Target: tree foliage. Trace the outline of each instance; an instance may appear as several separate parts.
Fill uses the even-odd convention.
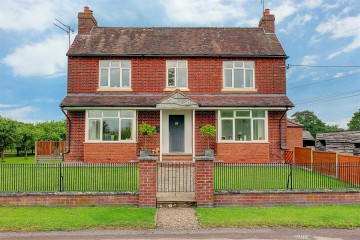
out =
[[[360,130],[360,108],[359,111],[355,112],[352,118],[348,124],[347,124],[349,128],[349,130]]]
[[[317,133],[320,132],[338,131],[342,131],[343,129],[338,127],[338,125],[328,125],[319,119],[312,111],[305,110],[303,111],[297,112],[292,115],[291,118],[294,121],[304,125],[304,130],[309,131],[315,139]]]
[[[1,157],[1,161],[5,161],[4,160],[5,149],[14,145],[16,141],[16,137],[17,133],[16,131],[17,127],[17,122],[10,119],[4,118],[0,116],[0,143]]]

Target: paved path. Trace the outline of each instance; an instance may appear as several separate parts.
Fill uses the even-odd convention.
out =
[[[183,230],[162,230],[158,229],[152,230],[142,230],[138,231],[122,230],[90,230],[67,232],[69,231],[50,232],[22,233],[4,232],[0,233],[0,239],[23,240],[75,240],[73,239],[80,240],[133,239],[237,239],[258,240],[262,239],[281,240],[360,240],[360,228],[354,230],[332,229],[247,229],[220,229],[217,228],[213,229]]]
[[[197,218],[195,214],[195,210],[194,209],[189,207],[187,208],[171,208],[165,207],[163,208],[158,208],[157,211],[156,224],[158,229],[166,229],[181,230],[185,230],[198,229],[199,227]]]

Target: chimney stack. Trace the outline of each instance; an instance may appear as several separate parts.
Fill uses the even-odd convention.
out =
[[[262,19],[259,22],[259,27],[264,29],[265,33],[275,33],[275,16],[270,14],[270,9],[265,9]]]
[[[84,12],[79,12],[78,15],[78,34],[90,34],[90,32],[92,28],[97,26],[97,22],[93,15],[93,11],[88,8],[90,7],[86,6],[84,8]]]

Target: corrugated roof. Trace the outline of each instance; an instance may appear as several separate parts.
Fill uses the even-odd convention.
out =
[[[110,94],[69,94],[60,104],[61,107],[157,107],[155,106],[170,95],[164,94],[124,94],[120,95]],[[287,96],[282,94],[251,94],[247,95],[229,94],[218,94],[214,95],[208,94],[187,94],[188,97],[195,102],[199,104],[200,107],[292,107],[294,106]]]
[[[117,56],[141,55],[172,56],[231,56],[264,57],[268,56],[277,57],[287,57],[280,43],[275,34],[264,33],[263,28],[209,28],[171,27],[137,28],[105,27],[94,27],[89,35],[77,35],[72,45],[67,54],[69,56],[89,56],[99,55],[108,56],[112,55]]]
[[[309,131],[305,131],[304,129],[303,134],[303,140],[310,140],[315,141],[315,140]]]

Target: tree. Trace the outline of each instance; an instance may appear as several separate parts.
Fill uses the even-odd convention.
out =
[[[66,124],[65,120],[63,121],[54,121],[39,123],[35,125],[35,127],[38,133],[37,132],[38,135],[36,140],[43,141],[56,141],[65,140],[66,138]]]
[[[10,119],[4,118],[0,116],[0,141],[1,157],[1,161],[4,161],[5,156],[5,152],[6,148],[14,144],[15,144],[17,131],[16,133],[17,126],[17,122],[14,121]]]
[[[360,130],[360,108],[359,111],[355,112],[352,118],[348,124],[347,124],[349,128],[349,130]]]
[[[309,131],[315,139],[317,133],[319,132],[338,131],[344,130],[335,125],[327,125],[316,116],[312,111],[305,110],[303,111],[294,113],[291,117],[292,120],[299,123],[304,125],[304,130]]]
[[[30,150],[34,149],[35,145],[36,136],[35,132],[35,128],[33,124],[26,123],[19,123],[17,129],[17,136],[16,147],[17,151],[21,150],[24,151],[25,155],[25,159],[27,159],[28,150]]]

